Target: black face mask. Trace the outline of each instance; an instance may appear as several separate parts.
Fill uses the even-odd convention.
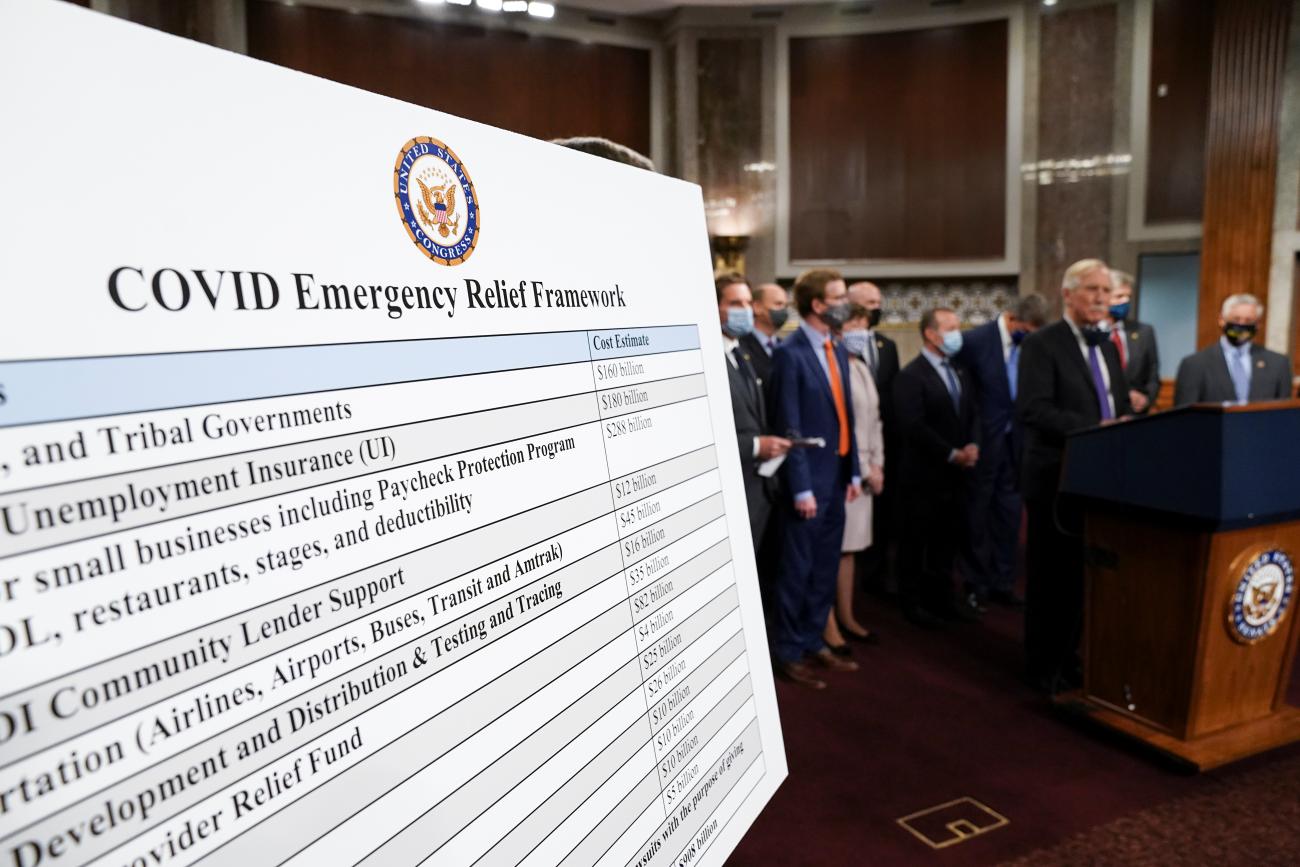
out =
[[[1106,343],[1110,338],[1110,332],[1091,326],[1081,328],[1080,330],[1088,347],[1099,347]]]
[[[872,329],[876,328],[881,321],[883,310],[882,308],[876,308],[868,311],[868,327]]]
[[[1223,334],[1233,346],[1241,346],[1252,341],[1257,331],[1257,324],[1238,324],[1229,322],[1224,324],[1223,329]]]

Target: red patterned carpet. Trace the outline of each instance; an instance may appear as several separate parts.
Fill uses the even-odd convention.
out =
[[[1065,722],[1020,681],[1019,614],[994,608],[984,625],[958,626],[937,633],[918,631],[874,598],[861,607],[866,623],[879,629],[883,643],[855,652],[863,671],[829,675],[830,688],[817,694],[782,682],[776,686],[791,774],[727,863],[733,867],[788,865],[993,865],[1009,861],[1018,865],[1255,865],[1300,863],[1300,744],[1202,775],[1188,775],[1117,738]],[[965,796],[976,800],[1007,819],[1007,824],[942,850],[932,849],[895,822],[900,818]],[[1300,673],[1292,682],[1291,701],[1300,705]]]

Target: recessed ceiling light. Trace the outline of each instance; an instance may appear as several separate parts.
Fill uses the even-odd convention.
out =
[[[472,4],[472,0],[447,0],[447,2],[456,5],[467,6]]]
[[[502,10],[502,0],[477,0],[477,5],[481,8],[488,11],[499,12]]]
[[[553,18],[555,14],[555,6],[548,2],[538,2],[534,0],[528,3],[528,13],[533,16],[541,18]]]
[[[1043,5],[1046,7],[1051,7],[1057,5],[1058,0],[1042,0]]]
[[[502,7],[503,12],[511,13],[526,12],[528,5],[528,0],[504,0]]]

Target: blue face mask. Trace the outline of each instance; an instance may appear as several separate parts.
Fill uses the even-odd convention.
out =
[[[853,355],[860,357],[864,357],[867,351],[867,347],[869,339],[869,333],[865,330],[847,330],[842,332],[841,339],[846,351]]]
[[[955,356],[961,349],[963,345],[963,337],[960,329],[956,329],[942,334],[942,342],[941,347],[945,355],[949,357]]]
[[[738,338],[752,333],[754,326],[754,318],[752,308],[734,308],[727,309],[727,320],[723,330],[731,337]]]
[[[1126,301],[1122,303],[1109,306],[1109,311],[1111,318],[1118,322],[1126,320],[1131,310],[1131,302]]]
[[[1010,333],[1010,337],[1014,345],[1020,345],[1029,332],[1025,330],[1016,330],[1011,332]]]

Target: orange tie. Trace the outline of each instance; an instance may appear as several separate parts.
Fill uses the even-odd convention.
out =
[[[832,342],[828,339],[824,344],[827,359],[831,385],[839,427],[838,455],[842,457],[847,456],[849,452],[850,439],[846,407],[838,363],[833,350]]]

